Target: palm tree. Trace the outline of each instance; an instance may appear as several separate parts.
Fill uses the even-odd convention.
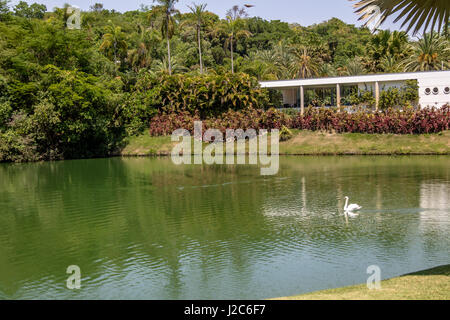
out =
[[[413,72],[418,71],[425,71],[449,69],[450,47],[449,41],[443,36],[434,33],[432,34],[424,34],[423,38],[411,45],[411,54],[404,62],[404,70]]]
[[[251,36],[251,33],[243,28],[243,18],[248,16],[248,15],[245,9],[235,5],[231,9],[227,11],[226,22],[224,26],[225,31],[228,36],[227,42],[230,46],[231,56],[231,65],[232,73],[234,73],[234,42],[236,38],[243,37],[247,37]]]
[[[368,47],[368,52],[372,65],[368,65],[370,71],[374,72],[381,71],[381,67],[380,64],[382,59],[388,55],[392,56],[394,58],[399,60],[405,58],[408,52],[408,43],[409,39],[407,34],[404,32],[385,30],[380,30],[376,35],[371,38]]]
[[[198,46],[199,58],[200,69],[200,73],[203,74],[203,68],[202,51],[201,36],[201,32],[202,28],[206,22],[207,18],[206,14],[206,8],[207,4],[202,4],[198,5],[194,3],[193,2],[193,6],[188,6],[189,10],[190,8],[191,13],[188,17],[188,18],[187,22],[194,25],[196,30]]]
[[[246,73],[251,75],[255,77],[259,80],[278,80],[277,73],[278,69],[275,64],[275,62],[278,59],[274,50],[262,50],[258,51],[253,51],[246,57],[244,65],[242,69]]]
[[[176,21],[173,15],[179,12],[175,9],[175,5],[179,0],[153,0],[159,3],[159,9],[162,13],[161,30],[162,35],[166,38],[168,55],[168,67],[169,75],[173,74],[172,73],[171,52],[170,45],[170,41],[174,34],[176,23]]]
[[[171,72],[175,73],[179,73],[184,72],[188,70],[187,68],[183,66],[183,64],[179,62],[178,56],[174,56],[169,67],[169,63],[167,57],[162,60],[157,60],[153,62],[151,70],[151,73],[155,75],[166,74],[171,74]]]
[[[381,24],[390,16],[396,13],[400,13],[393,22],[397,22],[403,18],[402,28],[408,24],[406,31],[411,31],[415,34],[423,27],[425,32],[431,25],[431,30],[435,30],[436,25],[439,31],[443,28],[447,34],[450,11],[450,1],[446,0],[348,0],[351,1],[358,1],[354,6],[356,9],[356,13],[360,15],[359,20],[366,20],[366,25],[378,17]],[[378,7],[380,10],[373,10]]]
[[[277,74],[279,79],[292,79],[296,77],[296,74],[292,72],[292,67],[294,64],[294,57],[292,53],[292,49],[286,41],[280,41],[273,47],[275,59],[275,64],[278,68]]]
[[[366,73],[366,71],[363,65],[362,61],[360,57],[356,57],[348,61],[347,65],[346,63],[344,74],[348,76],[354,76],[361,75]]]
[[[397,59],[391,55],[386,55],[386,56],[382,58],[380,65],[381,68],[384,72],[389,73],[398,73],[403,71],[401,64],[398,59]]]
[[[322,64],[321,64],[318,71],[318,75],[321,77],[333,77],[337,75],[337,71],[333,66],[333,65],[328,63],[324,63]]]
[[[105,27],[107,32],[103,35],[102,42],[100,46],[100,50],[104,51],[106,55],[111,59],[113,59],[115,66],[121,62],[121,58],[126,52],[128,45],[125,39],[125,34],[121,31],[121,27],[115,25],[109,20],[109,25]]]
[[[159,34],[153,29],[148,28],[147,30],[143,25],[138,25],[139,29],[139,33],[137,41],[137,48],[128,51],[128,61],[134,71],[137,72],[142,68],[146,68],[150,67],[152,59],[151,56],[151,51],[154,46],[161,40]]]
[[[299,46],[301,47],[294,48],[293,53],[294,58],[294,62],[292,68],[296,75],[300,78],[311,78],[319,74],[318,70],[319,66],[318,64],[309,52],[307,48],[303,46]]]

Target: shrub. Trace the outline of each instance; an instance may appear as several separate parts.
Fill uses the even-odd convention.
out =
[[[415,105],[418,103],[419,99],[419,88],[417,80],[409,80],[405,82],[407,83],[406,84],[402,89],[402,94],[403,104],[412,105],[410,104]]]
[[[37,147],[35,141],[31,132],[32,124],[31,118],[26,114],[22,112],[15,112],[11,117],[8,127],[5,131],[0,131],[0,161],[13,161],[17,162],[28,161],[32,161],[41,160],[37,152]]]
[[[408,80],[405,85],[399,88],[391,87],[387,89],[383,88],[380,93],[380,109],[386,109],[394,107],[398,107],[413,106],[417,105],[419,97],[417,80]],[[363,106],[374,107],[376,103],[374,93],[369,90],[359,90],[356,88],[352,88],[351,92],[343,97],[342,98],[342,105]]]
[[[374,95],[372,91],[365,90],[361,90],[353,89],[350,94],[342,98],[342,102],[344,105],[361,106],[365,105],[366,106],[373,107],[375,104],[375,99]]]
[[[402,100],[401,97],[400,90],[396,88],[388,88],[390,89],[381,91],[380,95],[379,108],[383,110],[388,108],[391,107],[396,107],[400,105]]]
[[[181,128],[189,130],[192,133],[194,130],[194,122],[200,120],[198,113],[192,115],[189,111],[183,110],[178,112],[165,113],[165,112],[159,114],[152,118],[150,124],[150,135],[155,136],[159,136],[170,135],[174,131]]]
[[[386,90],[381,91],[380,96],[380,104],[379,106],[382,110],[395,107],[402,107],[418,105],[417,104],[419,98],[418,91],[418,87],[417,80],[408,80],[405,85],[400,88],[393,87]]]
[[[43,101],[34,107],[34,112],[31,118],[33,128],[32,132],[35,141],[38,146],[39,153],[43,159],[56,159],[63,157],[59,149],[64,147],[61,144],[62,133],[58,129],[63,127],[61,121],[62,123],[61,111],[57,110],[56,109],[55,105],[47,101]]]
[[[228,129],[277,129],[287,133],[282,135],[282,139],[289,136],[286,130],[291,129],[297,129],[315,131],[324,131],[340,133],[395,134],[412,134],[437,133],[449,129],[450,119],[450,106],[446,106],[440,109],[429,109],[415,110],[411,108],[403,111],[392,109],[392,108],[378,112],[370,113],[361,110],[353,113],[345,112],[329,108],[307,108],[304,115],[289,116],[282,112],[275,109],[270,109],[266,111],[259,109],[247,109],[239,111],[230,110],[218,117],[211,117],[203,121],[204,130],[211,128],[224,132]],[[154,136],[169,135],[177,129],[183,128],[193,132],[194,122],[202,119],[198,113],[192,114],[186,111],[178,112],[160,113],[151,120],[150,127],[150,134]]]
[[[230,110],[217,117],[209,117],[203,121],[204,130],[209,129],[217,129],[224,133],[226,132],[226,129],[253,129],[257,130],[262,129],[280,129],[284,126],[290,127],[291,118],[284,113],[273,108],[266,110],[249,108],[238,111]],[[150,136],[170,135],[174,131],[181,128],[186,129],[193,133],[194,125],[194,121],[199,121],[202,119],[198,112],[192,114],[186,110],[179,112],[163,112],[153,118],[150,123]]]
[[[280,141],[286,141],[290,140],[293,136],[293,133],[285,126],[283,126],[280,132]]]
[[[217,116],[230,109],[235,111],[250,108],[263,108],[268,104],[269,100],[268,91],[260,88],[257,80],[243,73],[229,74],[231,73],[221,74],[193,75],[186,74],[164,75],[157,77],[149,73],[142,73],[139,78],[130,99],[141,110],[143,119],[149,116],[155,111],[163,111],[174,112],[184,110],[193,114],[197,113],[203,119],[208,117]]]
[[[12,113],[12,108],[8,102],[0,102],[0,129],[6,126],[7,122],[8,123]]]
[[[369,133],[417,134],[428,133],[437,133],[449,129],[450,117],[450,107],[446,106],[440,109],[429,108],[418,110],[408,109],[403,111],[390,108],[379,112],[371,113],[360,111],[354,113],[340,112],[336,109],[330,109],[308,108],[303,116],[299,115],[292,120],[292,127],[298,129],[316,131],[331,131],[341,133],[346,132]]]

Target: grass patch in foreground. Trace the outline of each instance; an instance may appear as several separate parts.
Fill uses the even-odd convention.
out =
[[[147,134],[144,135],[131,137],[127,138],[126,147],[119,153],[123,156],[137,156],[160,155],[170,155],[172,149],[175,144],[171,142],[171,136],[152,137]]]
[[[294,131],[294,137],[290,140],[280,144],[280,154],[291,155],[344,155],[348,154],[363,155],[378,155],[439,154],[450,154],[450,131],[437,134],[409,135],[379,134],[366,134],[352,133],[334,134],[321,132],[299,131]]]
[[[365,284],[321,291],[296,296],[273,299],[276,300],[450,300],[450,265],[446,265],[427,270],[414,273],[382,281],[380,290],[369,290]]]
[[[443,132],[438,134],[408,135],[380,134],[363,134],[353,133],[335,134],[320,132],[292,130],[293,134],[293,138],[287,141],[280,143],[280,155],[406,155],[421,154],[446,155],[450,154],[450,131]],[[169,155],[173,147],[177,143],[171,142],[171,136],[159,137],[152,137],[147,134],[136,137],[132,137],[128,138],[127,145],[119,154],[126,156]]]

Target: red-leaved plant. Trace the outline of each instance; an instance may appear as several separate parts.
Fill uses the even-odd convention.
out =
[[[169,135],[174,131],[181,128],[186,129],[193,133],[194,121],[203,120],[203,130],[210,129],[218,129],[224,133],[227,129],[256,129],[280,129],[284,126],[293,129],[342,133],[393,134],[412,134],[435,133],[449,130],[450,116],[450,105],[439,108],[427,108],[419,110],[402,110],[389,109],[375,113],[362,111],[350,113],[336,109],[318,108],[308,108],[303,115],[290,116],[281,111],[275,109],[263,110],[250,108],[239,111],[230,110],[214,118],[201,119],[198,112],[192,114],[186,111],[167,113],[161,113],[151,119],[150,126],[150,135],[154,136]]]

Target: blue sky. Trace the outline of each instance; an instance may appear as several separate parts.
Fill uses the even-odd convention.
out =
[[[243,0],[234,0],[230,1],[218,0],[180,0],[176,7],[184,13],[188,10],[186,6],[192,4],[192,2],[201,3],[207,3],[207,9],[223,17],[225,16],[226,11],[234,5],[252,4],[256,6],[248,10],[250,16],[258,16],[268,20],[279,20],[292,23],[298,23],[304,26],[322,22],[331,18],[336,17],[350,24],[361,25],[357,20],[357,16],[353,11],[352,2],[345,0]],[[141,4],[149,5],[153,4],[152,0],[51,0],[27,0],[28,3],[38,2],[46,5],[49,10],[56,6],[61,6],[65,3],[78,6],[84,10],[88,10],[91,5],[97,2],[103,3],[106,9],[114,9],[122,12],[130,10],[135,10],[139,8]],[[383,26],[383,28],[398,29],[399,25],[388,21]],[[11,5],[17,4],[20,0],[12,0]]]

